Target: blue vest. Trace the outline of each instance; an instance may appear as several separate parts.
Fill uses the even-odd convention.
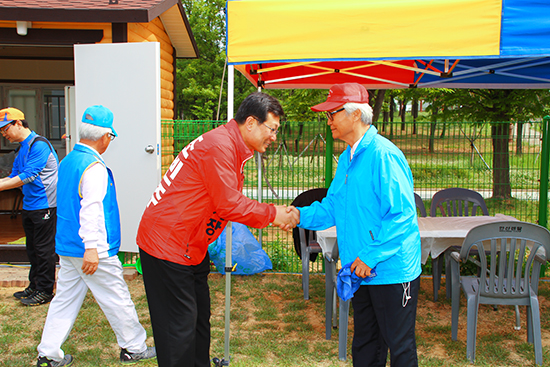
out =
[[[79,235],[80,223],[79,215],[81,208],[81,199],[80,186],[83,174],[92,165],[98,162],[106,167],[108,174],[108,181],[107,192],[103,202],[107,240],[110,246],[108,252],[109,256],[117,255],[121,242],[120,219],[113,176],[111,171],[99,155],[91,149],[81,144],[77,144],[72,152],[60,162],[58,176],[57,222],[56,241],[56,253],[63,256],[78,257],[83,257],[85,250],[84,243]]]

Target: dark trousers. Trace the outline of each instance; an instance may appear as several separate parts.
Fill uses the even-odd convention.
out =
[[[385,285],[362,285],[351,300],[354,312],[354,333],[352,347],[353,367],[386,366],[388,347],[390,352],[391,367],[412,366],[418,366],[415,336],[415,324],[420,277],[409,283]]]
[[[210,261],[208,253],[203,261],[199,265],[187,266],[156,258],[140,249],[140,256],[146,293],[148,302],[157,355],[158,367],[210,367],[209,349],[210,345],[210,298],[208,282],[208,275],[210,271]]]
[[[55,235],[57,218],[56,213],[56,208],[48,208],[50,209],[32,210],[22,210],[22,222],[26,238],[26,247],[27,255],[31,265],[29,275],[30,287],[36,290],[52,293],[55,282],[55,268],[58,257],[55,251]]]

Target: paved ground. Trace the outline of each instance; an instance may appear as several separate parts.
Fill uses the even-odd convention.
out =
[[[20,287],[25,288],[28,284],[28,278],[29,266],[9,266],[2,264],[0,267],[0,288],[9,287]],[[136,278],[138,274],[134,267],[124,267],[124,277],[126,281],[132,280]]]

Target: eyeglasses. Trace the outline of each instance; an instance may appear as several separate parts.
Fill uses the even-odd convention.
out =
[[[327,111],[325,111],[326,116],[329,121],[333,121],[333,115],[346,109],[343,107],[339,109],[331,112]]]
[[[113,141],[116,137],[117,136],[112,133],[108,133],[109,136],[111,141]]]
[[[9,123],[9,124],[2,128],[0,128],[0,133],[5,134],[6,134],[9,129],[13,124],[14,123]]]
[[[271,135],[277,135],[279,132],[279,130],[274,128],[270,127],[264,123],[260,123],[258,118],[252,116],[258,123],[259,124],[266,127],[267,128],[271,131]]]
[[[271,131],[271,135],[276,135],[280,132],[278,131],[280,130],[272,128],[268,126],[264,123],[262,124],[260,125],[262,125],[269,129]]]

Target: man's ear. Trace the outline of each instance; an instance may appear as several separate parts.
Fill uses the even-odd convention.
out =
[[[360,109],[356,109],[352,114],[354,119],[361,120],[361,115],[362,113]]]
[[[248,116],[245,122],[246,128],[250,131],[251,131],[255,123],[256,119],[251,116]]]

